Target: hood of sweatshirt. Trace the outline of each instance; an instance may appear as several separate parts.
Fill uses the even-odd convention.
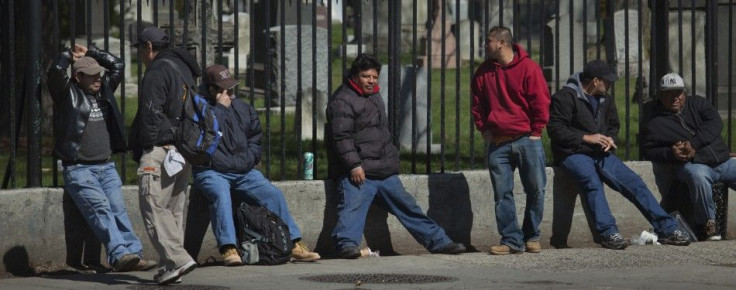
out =
[[[201,76],[202,72],[200,67],[197,63],[196,58],[190,53],[186,49],[178,47],[173,47],[175,48],[170,48],[162,50],[155,58],[169,58],[180,59],[188,66],[192,73],[195,78]]]

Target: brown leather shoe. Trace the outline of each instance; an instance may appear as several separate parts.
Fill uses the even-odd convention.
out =
[[[541,244],[538,242],[540,241],[526,241],[525,244],[526,252],[531,253],[540,253],[541,251]]]
[[[491,255],[501,255],[516,254],[520,254],[524,252],[517,250],[513,249],[506,245],[502,244],[501,245],[497,245],[491,246],[489,251]]]

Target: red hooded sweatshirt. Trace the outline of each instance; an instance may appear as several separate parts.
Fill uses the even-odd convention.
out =
[[[513,49],[515,53],[513,60],[505,66],[491,59],[486,60],[476,71],[471,84],[471,92],[474,96],[471,111],[474,117],[476,128],[482,132],[489,128],[495,136],[513,136],[527,134],[534,136],[540,136],[549,119],[550,94],[541,69],[518,44],[514,44]]]

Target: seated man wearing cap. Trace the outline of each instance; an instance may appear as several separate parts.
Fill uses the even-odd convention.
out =
[[[571,75],[566,85],[553,96],[550,111],[550,119],[548,129],[555,163],[570,172],[576,181],[582,193],[587,195],[588,205],[595,221],[595,227],[602,239],[601,246],[612,249],[625,249],[628,243],[619,232],[614,218],[610,211],[604,192],[603,183],[622,194],[635,205],[652,225],[659,237],[658,241],[664,244],[686,245],[690,243],[689,237],[679,230],[676,220],[669,216],[660,206],[640,177],[626,166],[613,152],[617,147],[615,141],[619,128],[619,122],[614,98],[606,93],[617,77],[604,61],[594,60],[585,65],[583,72]]]
[[[236,248],[237,240],[232,208],[231,193],[241,200],[250,204],[263,206],[280,217],[288,227],[291,237],[295,245],[291,256],[294,261],[308,262],[320,259],[320,255],[309,250],[301,239],[300,231],[290,213],[285,199],[281,191],[272,184],[255,167],[261,160],[261,141],[262,131],[258,117],[253,107],[235,98],[234,89],[238,82],[231,75],[227,67],[220,65],[213,65],[206,68],[203,85],[199,90],[211,103],[215,103],[214,111],[220,126],[222,137],[209,166],[198,166],[193,168],[194,185],[209,201],[210,213],[212,228],[226,266],[237,266],[243,264]]]
[[[736,158],[730,158],[729,149],[721,135],[723,124],[720,115],[706,98],[687,96],[683,80],[677,73],[671,73],[662,77],[659,84],[659,100],[654,106],[647,128],[648,133],[643,144],[644,157],[653,162],[660,192],[668,194],[672,182],[663,182],[663,178],[675,178],[687,184],[693,209],[695,226],[705,240],[721,240],[715,221],[715,208],[712,195],[712,184],[718,182],[723,182],[736,191]]]
[[[92,45],[88,48],[80,45],[76,45],[68,51],[62,52],[55,63],[48,71],[48,87],[54,103],[54,119],[55,153],[62,162],[65,188],[81,212],[84,218],[99,240],[105,245],[109,265],[116,271],[148,270],[157,266],[156,262],[142,259],[142,246],[129,220],[121,188],[122,184],[114,163],[110,158],[113,153],[124,152],[126,148],[123,132],[124,124],[113,93],[121,82],[124,69],[123,61],[105,51],[100,50]],[[72,77],[66,73],[70,63],[72,64]],[[104,76],[100,75],[106,70]]]

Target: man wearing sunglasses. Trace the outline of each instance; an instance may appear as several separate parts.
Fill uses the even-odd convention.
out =
[[[606,248],[624,250],[629,244],[619,232],[605,196],[604,183],[614,190],[619,192],[636,206],[653,227],[660,243],[684,246],[690,243],[689,237],[680,230],[676,221],[662,209],[642,179],[622,162],[613,152],[617,147],[615,142],[619,129],[619,121],[614,98],[606,93],[618,77],[604,61],[594,60],[585,65],[583,72],[571,75],[565,86],[556,93],[552,98],[548,128],[555,163],[568,171],[576,181],[581,192],[587,196],[587,202],[595,222],[595,228],[601,236],[601,245]]]
[[[722,238],[715,222],[715,209],[712,191],[712,185],[717,182],[723,182],[736,191],[736,158],[730,158],[729,149],[721,135],[723,123],[719,114],[706,98],[695,96],[687,96],[683,80],[677,73],[671,73],[662,77],[659,84],[660,97],[652,112],[652,117],[647,124],[647,136],[643,145],[645,159],[652,161],[658,187],[663,195],[670,194],[675,178],[687,184],[689,199],[692,205],[695,229],[700,231],[700,238],[704,240],[718,240]]]
[[[239,266],[243,264],[236,246],[238,244],[233,216],[233,208],[231,200],[231,194],[238,200],[249,204],[262,206],[278,215],[288,227],[290,236],[294,244],[291,255],[292,261],[303,262],[311,262],[321,259],[320,255],[310,251],[302,240],[300,231],[288,209],[283,193],[268,180],[255,166],[260,163],[262,151],[261,144],[262,130],[258,116],[253,107],[235,98],[234,91],[238,81],[232,77],[227,67],[220,65],[213,65],[206,68],[203,79],[204,83],[199,89],[214,107],[214,111],[220,126],[222,137],[209,165],[193,167],[193,184],[208,200],[210,211],[210,218],[214,235],[226,266]]]

